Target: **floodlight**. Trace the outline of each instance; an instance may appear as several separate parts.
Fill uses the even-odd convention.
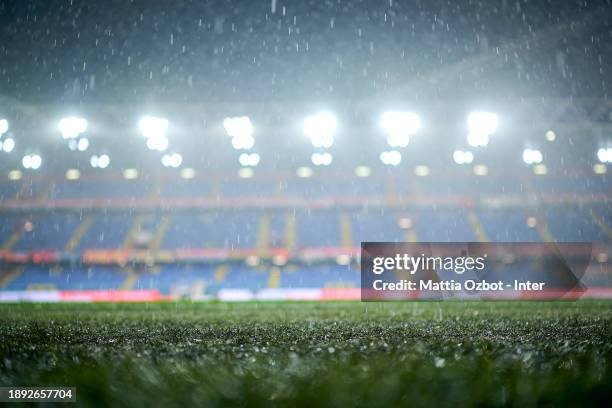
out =
[[[470,146],[475,147],[481,147],[486,146],[489,142],[489,135],[487,134],[472,132],[470,132],[467,137],[467,141]]]
[[[400,152],[393,150],[391,151],[385,151],[380,154],[380,160],[381,160],[383,164],[388,165],[396,166],[400,164],[401,162],[402,157]]]
[[[329,152],[319,153],[318,152],[311,155],[311,160],[314,165],[321,166],[325,166],[330,165],[333,159],[333,157]]]
[[[232,138],[232,145],[234,149],[239,150],[243,149],[246,150],[251,149],[254,145],[255,141],[253,137],[249,135],[245,135],[243,136],[236,136]]]
[[[337,121],[334,115],[328,112],[322,112],[317,114],[305,117],[303,124],[303,131],[311,140],[313,146],[330,148],[333,143],[333,136],[337,127]]]
[[[2,143],[2,150],[7,153],[8,153],[12,152],[15,146],[15,142],[13,138],[6,138]]]
[[[168,127],[168,121],[166,118],[150,116],[143,116],[139,121],[138,126],[141,133],[146,139],[153,138],[164,138],[166,131]]]
[[[98,167],[103,169],[104,168],[108,167],[110,163],[110,158],[108,155],[104,154],[103,154],[98,157]]]
[[[381,125],[385,132],[390,136],[394,135],[395,137],[402,136],[406,136],[414,135],[421,129],[421,122],[419,117],[416,113],[410,112],[402,112],[393,111],[384,113],[381,117]]]
[[[523,152],[522,157],[523,161],[527,164],[538,164],[542,162],[543,158],[542,154],[539,150],[531,149],[525,149]]]
[[[453,160],[458,164],[469,164],[473,162],[474,156],[472,152],[470,151],[464,151],[458,150],[453,153]]]
[[[86,138],[80,138],[78,141],[77,145],[77,149],[80,151],[86,151],[89,145],[89,140]]]
[[[177,168],[181,165],[183,160],[182,155],[178,154],[179,153],[175,153],[173,154],[169,154],[163,155],[162,159],[161,160],[163,166],[166,167],[170,167]]]
[[[59,120],[58,128],[64,139],[75,139],[81,134],[85,132],[88,126],[88,123],[86,119],[79,117],[67,117]]]
[[[240,117],[228,117],[223,120],[223,125],[227,134],[231,137],[239,137],[237,138],[251,137],[254,129],[249,117],[245,116]]]
[[[498,116],[494,113],[488,112],[471,112],[468,117],[468,122],[469,132],[482,135],[491,135],[495,133],[497,129],[498,120]]]
[[[8,131],[9,125],[8,121],[5,119],[0,119],[0,137],[5,133]]]
[[[167,149],[169,142],[168,143],[168,138],[164,136],[153,136],[155,137],[151,137],[147,138],[147,146],[150,150],[163,151]]]
[[[247,167],[248,166],[255,166],[259,163],[260,159],[260,158],[259,154],[255,153],[247,154],[249,153],[244,153],[239,156],[239,163],[243,166]]]
[[[41,166],[42,162],[42,159],[40,155],[36,154],[29,154],[22,157],[22,164],[24,168],[29,169],[37,170]]]
[[[611,163],[612,161],[612,148],[600,148],[597,152],[597,156],[600,162],[605,163]]]

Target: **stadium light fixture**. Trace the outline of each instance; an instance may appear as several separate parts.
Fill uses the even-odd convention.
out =
[[[252,166],[250,167],[257,166],[260,161],[260,157],[259,154],[255,153],[247,154],[249,153],[241,153],[239,157],[239,162],[242,166],[247,167]]]
[[[0,146],[1,150],[7,153],[8,153],[12,152],[15,146],[15,142],[14,139],[9,137],[4,140],[5,141],[0,140]]]
[[[35,170],[39,169],[42,163],[42,159],[40,155],[36,154],[29,154],[22,157],[22,166],[27,169],[30,169]]]
[[[249,136],[232,137],[232,145],[234,149],[239,150],[247,150],[251,149],[254,145],[255,141],[253,137],[249,135]]]
[[[523,151],[522,158],[525,164],[537,164],[541,163],[543,159],[543,155],[542,154],[539,150],[535,149],[526,149]]]
[[[105,154],[99,155],[101,156],[94,155],[90,157],[90,163],[91,167],[95,168],[99,168],[103,169],[109,166],[110,162],[110,157]]]
[[[21,179],[22,177],[22,172],[19,170],[10,170],[8,174],[8,179],[12,181],[17,181]]]
[[[383,164],[392,166],[396,166],[400,164],[402,159],[401,153],[395,150],[391,150],[393,151],[385,151],[380,154],[380,159]]]
[[[61,134],[64,139],[74,139],[78,138],[78,136],[86,131],[88,126],[88,123],[86,119],[79,117],[66,117],[61,119],[58,124],[58,128]]]
[[[467,138],[468,144],[473,147],[481,147],[486,146],[489,142],[489,137],[497,131],[498,118],[495,113],[487,112],[471,112],[468,116],[468,126],[469,132]]]
[[[303,131],[310,139],[314,147],[321,148],[328,148],[332,146],[334,141],[334,134],[337,128],[337,121],[334,115],[328,112],[321,112],[314,115],[307,116],[304,120],[303,125]]]
[[[597,157],[600,162],[605,163],[612,163],[612,148],[599,148],[597,152]]]
[[[369,177],[371,174],[371,168],[367,166],[359,166],[355,168],[355,175],[358,177]]]
[[[78,180],[80,177],[80,171],[77,169],[69,169],[68,171],[67,169],[65,176],[67,180]]]
[[[78,141],[77,146],[77,150],[82,151],[80,152],[86,151],[89,146],[89,140],[86,138],[80,138]]]
[[[497,129],[498,121],[498,117],[495,113],[487,112],[471,112],[468,117],[468,124],[469,132],[471,133],[483,135],[491,135],[495,133]]]
[[[234,149],[239,150],[243,149],[246,150],[251,149],[254,145],[255,141],[252,135],[254,130],[252,123],[249,117],[245,116],[239,117],[228,117],[224,119],[223,124],[225,130],[228,136],[232,137],[232,145]]]
[[[8,120],[4,119],[0,119],[0,137],[8,131],[9,127],[9,125]]]
[[[550,130],[549,130],[545,133],[545,137],[547,141],[552,142],[556,140],[556,135],[554,131]]]
[[[251,137],[253,133],[254,129],[251,121],[249,117],[245,116],[239,117],[228,117],[224,119],[223,124],[225,130],[228,136],[242,138],[247,137]]]
[[[453,154],[453,159],[456,163],[461,165],[464,164],[469,164],[473,162],[474,156],[472,152],[468,151],[456,150]]]
[[[174,154],[166,154],[162,156],[161,161],[163,166],[166,167],[179,168],[182,163],[183,159],[181,154],[176,153],[172,153]]]
[[[147,139],[147,146],[150,150],[163,151],[167,149],[169,144],[168,138],[164,136],[158,136],[154,137],[151,137]]]
[[[470,146],[473,147],[482,147],[486,146],[489,142],[489,135],[485,134],[470,132],[467,137],[467,141]]]
[[[319,166],[326,166],[330,165],[333,159],[333,157],[330,153],[326,152],[320,153],[316,152],[311,155],[311,160],[314,165]]]
[[[110,158],[108,155],[104,154],[103,154],[98,157],[98,167],[102,169],[106,168],[109,166],[110,162]]]
[[[393,111],[384,113],[381,117],[381,126],[387,135],[387,142],[392,147],[405,147],[409,144],[410,136],[414,135],[421,129],[421,122],[419,117],[416,113],[410,112],[402,112]]]
[[[166,118],[151,116],[143,116],[138,123],[138,127],[142,135],[147,139],[152,138],[165,137],[166,132],[169,124],[168,120]]]

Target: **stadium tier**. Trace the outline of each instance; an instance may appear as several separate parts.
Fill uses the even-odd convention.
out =
[[[418,242],[591,242],[602,260],[607,259],[612,238],[612,212],[608,203],[611,184],[605,175],[589,175],[581,179],[560,177],[484,178],[447,176],[423,178],[349,178],[350,183],[337,176],[302,179],[295,177],[279,182],[273,176],[254,180],[219,178],[126,180],[114,177],[73,181],[47,178],[21,180],[0,184],[2,199],[0,226],[2,269],[1,288],[6,291],[47,291],[154,290],[164,296],[202,298],[230,292],[234,296],[249,296],[235,291],[258,293],[280,289],[354,289],[359,287],[358,257],[361,241]],[[605,274],[594,274],[585,280],[597,287],[611,286]],[[528,260],[518,259],[512,269],[519,277],[531,270]]]

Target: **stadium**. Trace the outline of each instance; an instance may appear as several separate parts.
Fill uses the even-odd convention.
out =
[[[87,406],[464,406],[609,405],[612,401],[612,179],[612,115],[609,36],[608,1],[558,6],[499,1],[496,5],[378,2],[208,2],[115,2],[109,7],[78,1],[0,2],[0,402],[16,389],[67,387],[74,390],[77,404]],[[412,270],[398,261],[367,276],[370,257],[399,255],[399,247],[413,251]],[[401,293],[372,293],[369,288],[390,288],[402,281]],[[407,289],[417,279],[428,284]]]

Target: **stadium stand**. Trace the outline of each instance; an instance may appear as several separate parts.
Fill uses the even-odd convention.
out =
[[[356,257],[362,241],[426,242],[478,241],[483,242],[594,242],[606,255],[612,241],[611,224],[612,214],[607,201],[611,188],[609,178],[592,176],[582,180],[547,177],[510,182],[502,179],[452,177],[439,179],[351,178],[345,183],[341,178],[276,180],[272,177],[259,180],[228,179],[124,180],[116,176],[72,181],[42,178],[0,183],[3,204],[0,210],[0,241],[2,257],[1,289],[5,291],[45,291],[154,290],[171,297],[203,298],[234,289],[254,291],[303,288],[358,288],[359,270]],[[610,286],[607,275],[589,277],[591,284]],[[518,276],[530,268],[519,260],[514,267]]]

